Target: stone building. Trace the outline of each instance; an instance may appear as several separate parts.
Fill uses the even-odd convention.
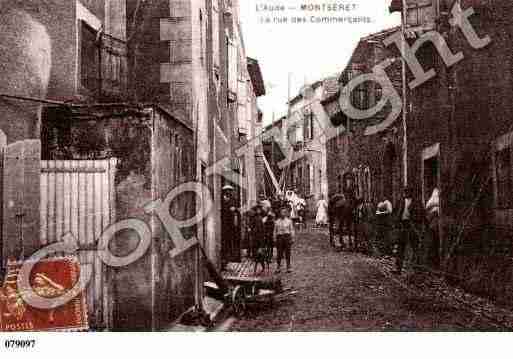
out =
[[[4,194],[14,201],[3,201],[26,212],[3,208],[2,263],[21,252],[29,255],[43,245],[60,239],[64,231],[87,225],[93,226],[84,232],[87,241],[81,243],[81,260],[94,261],[94,250],[100,233],[116,221],[134,217],[150,223],[153,237],[150,249],[140,261],[121,270],[98,266],[95,260],[95,284],[88,289],[90,322],[94,329],[127,330],[163,329],[193,305],[201,306],[203,298],[201,261],[197,249],[192,249],[177,258],[170,258],[167,254],[173,247],[173,241],[158,224],[158,219],[143,210],[148,202],[160,199],[176,186],[188,181],[198,181],[206,185],[201,197],[211,195],[215,206],[197,226],[182,231],[187,239],[197,238],[211,260],[219,266],[222,228],[220,218],[221,187],[231,175],[241,176],[242,168],[248,183],[248,197],[256,198],[254,151],[241,161],[236,151],[253,134],[259,115],[255,99],[265,93],[257,61],[246,59],[236,2],[215,0],[195,1],[77,0],[73,1],[48,1],[43,4],[15,0],[0,11],[5,36],[2,40],[2,70],[6,80],[1,84],[0,99],[5,115],[0,124],[2,145],[35,139],[6,151],[13,159],[26,156],[15,169],[22,175],[4,182]],[[198,197],[185,195],[173,202],[171,212],[181,219],[189,218],[197,207]],[[26,241],[18,240],[18,213],[31,221],[25,232]],[[225,158],[232,164],[225,173],[212,165]],[[133,239],[116,248],[124,253],[134,246]],[[19,44],[32,44],[22,49]]]
[[[342,108],[343,104],[342,96],[349,96],[350,100],[355,107],[362,110],[373,109],[382,98],[382,88],[378,83],[369,81],[359,85],[349,94],[344,94],[344,87],[359,75],[371,73],[374,66],[385,60],[396,60],[398,52],[383,46],[383,40],[399,30],[395,28],[361,38],[346,67],[339,78],[339,87],[337,92],[324,98],[322,102],[331,122],[337,129],[336,134],[327,140],[327,160],[330,165],[327,170],[329,193],[332,195],[342,190],[344,175],[351,174],[356,184],[357,196],[370,203],[376,203],[385,197],[394,203],[398,200],[401,193],[403,179],[401,174],[402,130],[400,118],[388,126],[383,126],[383,122],[390,112],[389,105],[368,119],[356,120],[348,116]],[[387,73],[397,91],[401,94],[401,70],[400,61],[396,61],[387,68]]]
[[[196,128],[198,158],[196,177],[204,182],[213,196],[216,210],[208,214],[199,233],[200,240],[211,260],[220,265],[222,232],[220,215],[222,188],[228,183],[235,184],[241,182],[248,191],[242,191],[236,186],[241,203],[256,200],[255,157],[253,147],[245,157],[235,152],[254,136],[258,113],[256,98],[264,93],[258,62],[251,62],[253,78],[250,77],[238,12],[238,3],[234,1],[211,0],[199,1],[185,0],[157,1],[142,3],[135,0],[129,0],[127,4],[128,22],[128,31],[134,34],[129,44],[130,62],[130,76],[135,98],[143,102],[156,102],[174,116]],[[229,161],[228,169],[220,170],[218,165],[212,172],[213,164]]]
[[[170,253],[177,244],[162,222],[153,216],[147,209],[148,204],[159,199],[165,201],[170,190],[195,179],[195,154],[186,148],[194,148],[193,128],[179,121],[158,106],[98,105],[69,109],[61,107],[46,108],[42,129],[42,163],[50,162],[49,177],[44,179],[43,205],[50,206],[42,212],[46,214],[41,233],[44,239],[50,242],[69,231],[74,235],[81,248],[95,247],[102,231],[117,221],[138,219],[151,228],[151,245],[145,253],[135,261],[118,268],[103,267],[103,278],[96,278],[99,267],[95,267],[95,281],[101,282],[104,289],[101,293],[93,292],[92,296],[108,303],[99,308],[108,330],[135,330],[165,329],[181,314],[195,304],[201,279],[197,274],[196,253],[193,248],[173,258]],[[122,230],[111,240],[112,254],[123,258],[141,246],[142,239],[132,230]],[[88,173],[97,170],[99,163],[113,158],[116,164],[111,173],[112,181],[108,202],[113,201],[111,211],[105,214],[105,207],[110,205],[98,194],[107,183],[89,178]],[[193,193],[183,193],[169,202],[169,213],[179,221],[195,215],[195,202]],[[187,241],[196,236],[196,227],[180,229]],[[95,310],[89,315],[93,325],[100,325],[98,315]],[[105,204],[97,207],[101,217],[91,213],[91,207],[99,201]],[[61,199],[54,203],[49,199],[53,196]],[[87,166],[86,170],[80,171],[81,164]],[[62,212],[58,206],[68,209]],[[71,202],[74,197],[76,205]]]
[[[511,36],[513,29],[509,21],[513,8],[510,2],[493,2],[481,0],[441,1],[425,2],[410,0],[405,21],[407,32],[414,36],[408,41],[418,41],[429,29],[438,31],[454,54],[461,52],[464,58],[451,66],[447,66],[432,42],[427,41],[416,54],[424,70],[435,69],[436,76],[409,91],[408,106],[408,182],[425,202],[435,186],[441,189],[441,237],[440,256],[447,269],[462,277],[466,286],[503,300],[510,300],[511,276],[510,258],[512,251],[511,239],[512,227],[511,195],[512,183],[512,130],[511,125],[512,105],[509,99],[513,91]],[[471,41],[450,20],[459,5],[463,11],[473,7],[473,14],[467,18],[477,36]],[[392,1],[391,11],[402,11],[401,1]],[[466,274],[471,272],[475,274],[469,278]],[[409,74],[409,82],[414,77]]]
[[[328,189],[325,123],[329,120],[321,102],[324,97],[336,92],[337,77],[329,77],[309,85],[305,85],[298,95],[291,99],[288,104],[289,108],[288,116],[282,120],[280,130],[283,138],[276,142],[282,145],[280,149],[287,158],[288,164],[284,169],[284,176],[287,189],[295,189],[299,196],[306,199],[309,213],[313,213],[316,203],[322,196],[327,197]]]

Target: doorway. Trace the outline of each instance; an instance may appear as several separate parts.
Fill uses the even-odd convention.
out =
[[[441,186],[441,171],[440,148],[439,143],[425,149],[422,154],[422,202],[424,207],[434,194],[434,190],[438,189],[438,200],[439,204],[438,209],[438,216],[434,212],[426,213],[428,221],[428,228],[426,239],[423,244],[428,265],[439,268],[444,254],[445,243],[443,239],[443,229],[441,225],[442,211],[442,199],[440,194]]]

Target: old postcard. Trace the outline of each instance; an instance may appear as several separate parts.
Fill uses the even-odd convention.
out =
[[[72,335],[130,332],[186,333],[211,332],[510,332],[513,328],[513,25],[513,3],[508,0],[266,0],[0,0],[0,311],[1,351],[37,350],[39,334]]]

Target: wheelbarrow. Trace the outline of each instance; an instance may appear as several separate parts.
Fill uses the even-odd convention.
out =
[[[218,300],[222,301],[231,308],[236,317],[242,318],[246,313],[249,306],[260,305],[267,304],[270,308],[276,303],[298,293],[291,288],[283,289],[281,278],[275,275],[267,276],[247,276],[239,274],[229,273],[220,274],[207,257],[202,247],[201,249],[212,281],[204,283],[204,287],[207,295]]]

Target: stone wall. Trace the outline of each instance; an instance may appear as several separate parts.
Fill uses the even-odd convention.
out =
[[[148,112],[116,117],[114,111],[104,114],[104,120],[74,120],[69,118],[64,123],[54,110],[49,110],[49,119],[44,123],[43,150],[45,159],[95,159],[115,157],[119,160],[116,175],[116,214],[118,220],[134,218],[142,220],[152,227],[153,243],[149,251],[139,260],[124,267],[111,269],[114,307],[114,330],[150,330],[168,325],[194,303],[195,253],[187,252],[175,259],[169,258],[169,252],[173,247],[173,243],[156,218],[148,215],[143,208],[152,201],[166,197],[168,192],[176,186],[193,178],[195,158],[192,144],[193,138],[191,130],[155,107]],[[121,231],[111,243],[111,250],[115,256],[128,256],[139,244],[139,237],[133,231]],[[195,208],[195,197],[187,192],[172,202],[170,212],[175,218],[183,220],[193,215]],[[183,230],[185,238],[195,236],[195,228],[187,228]]]

